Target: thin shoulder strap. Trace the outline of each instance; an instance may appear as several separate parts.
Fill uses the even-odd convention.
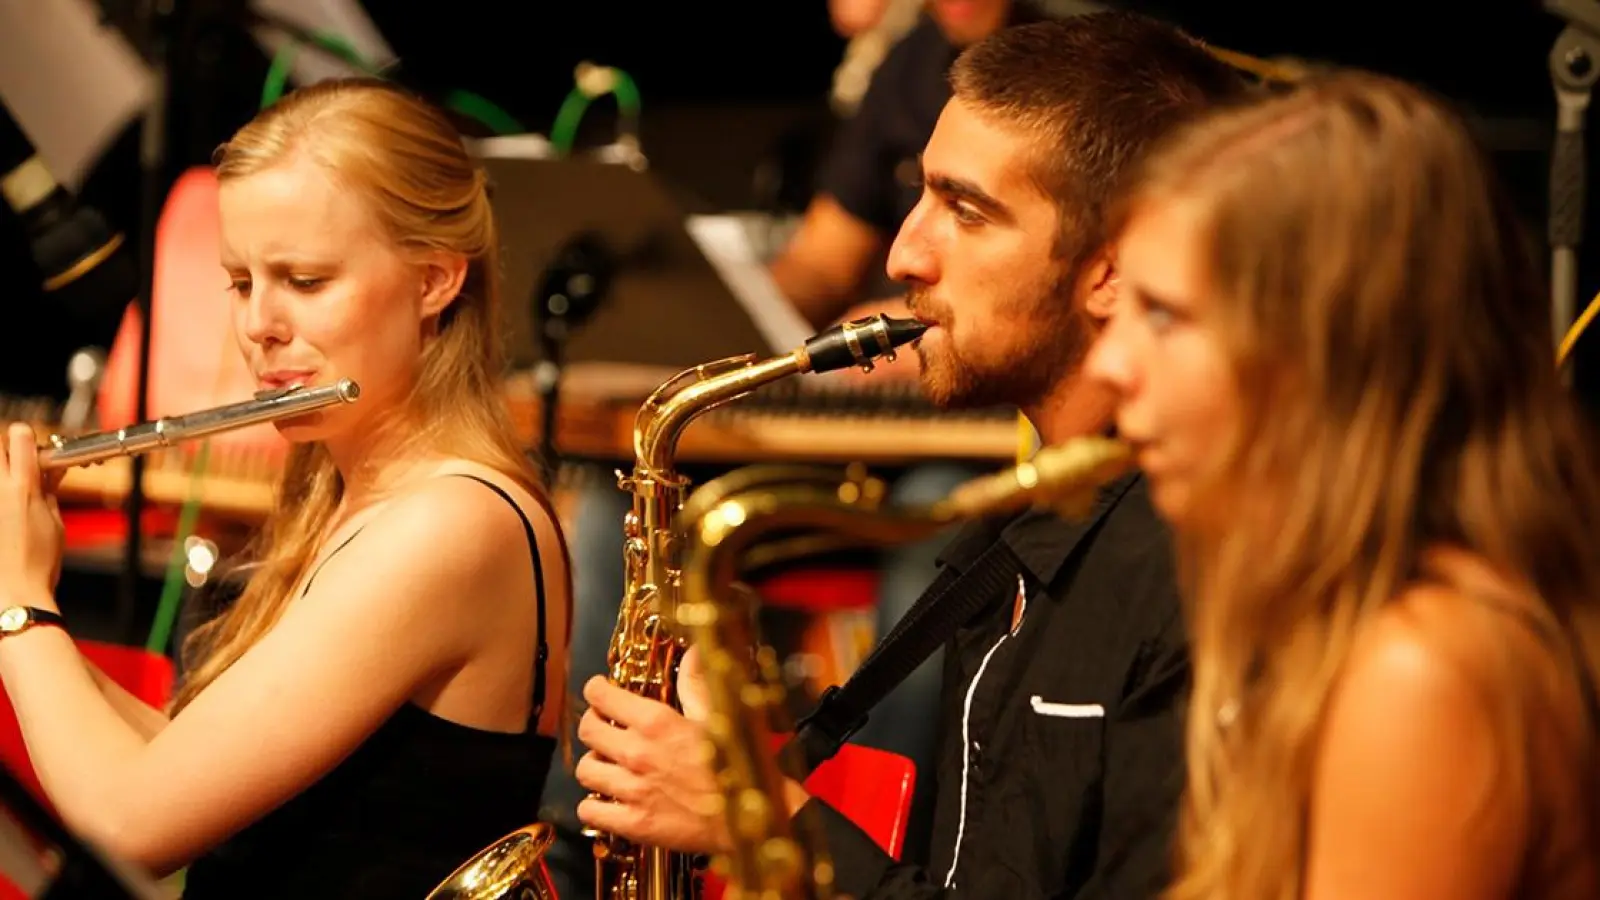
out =
[[[535,665],[532,712],[529,720],[537,723],[544,709],[546,687],[546,670],[549,657],[546,624],[546,597],[544,572],[533,525],[520,506],[503,488],[482,477],[465,473],[455,473],[486,486],[504,499],[516,513],[523,525],[533,565],[536,595],[536,625],[538,632],[538,642]]]
[[[320,570],[338,553],[352,542],[355,537],[359,535],[366,525],[359,527],[341,542],[321,560],[306,581],[302,589],[301,597],[305,596]]]

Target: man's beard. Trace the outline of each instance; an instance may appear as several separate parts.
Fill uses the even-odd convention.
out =
[[[920,338],[914,346],[921,362],[920,379],[923,393],[932,404],[942,409],[976,409],[992,407],[1028,407],[1041,401],[1081,363],[1087,349],[1089,329],[1083,313],[1075,309],[1065,286],[1073,281],[1063,277],[1040,295],[1012,304],[1009,318],[1030,330],[1016,353],[998,363],[964,358],[954,340],[953,319],[949,311],[932,309],[927,303],[925,289],[913,287],[908,294],[911,308],[938,321],[943,332],[941,343],[931,352]]]

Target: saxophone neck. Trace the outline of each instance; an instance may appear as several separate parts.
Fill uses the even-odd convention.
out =
[[[921,321],[877,315],[835,325],[820,332],[789,353],[757,362],[753,355],[736,356],[686,369],[659,387],[641,407],[635,421],[634,438],[635,459],[641,471],[661,480],[670,479],[677,445],[682,433],[699,415],[745,395],[762,386],[797,374],[820,373],[858,366],[870,372],[876,359],[893,359],[897,348],[915,340],[929,327]]]
[[[664,384],[640,408],[634,429],[635,459],[641,473],[658,480],[672,480],[677,444],[683,432],[700,415],[765,385],[805,371],[807,361],[803,354],[798,352],[757,362],[750,356],[735,357],[690,369]]]

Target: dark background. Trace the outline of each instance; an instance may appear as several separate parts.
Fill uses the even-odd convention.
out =
[[[765,0],[761,2],[557,2],[374,0],[366,8],[402,60],[397,78],[434,95],[461,88],[486,96],[535,131],[546,134],[580,60],[622,67],[637,81],[643,98],[642,143],[655,171],[699,208],[798,208],[810,190],[808,178],[833,126],[826,95],[845,42],[831,31],[824,0]],[[1531,0],[1485,0],[1481,3],[1409,2],[1128,2],[1118,4],[1166,17],[1214,44],[1262,56],[1285,54],[1377,69],[1421,82],[1470,108],[1538,238],[1545,232],[1548,154],[1555,109],[1546,57],[1563,24]],[[171,33],[174,63],[164,179],[208,159],[212,149],[255,112],[269,61],[239,25],[239,4],[230,0],[179,0]],[[0,393],[62,395],[64,359],[78,345],[43,302],[8,210],[0,209],[0,306],[6,311],[5,350],[0,356]],[[137,125],[108,153],[82,194],[130,232],[138,233]],[[1600,398],[1600,375],[1592,361],[1597,339],[1590,337],[1577,348],[1577,388],[1586,399]],[[579,143],[594,144],[609,138],[613,123],[608,99],[595,105],[585,120]],[[1579,309],[1600,286],[1587,249]],[[119,24],[137,26],[136,3],[107,3]],[[758,168],[785,176],[757,183]]]

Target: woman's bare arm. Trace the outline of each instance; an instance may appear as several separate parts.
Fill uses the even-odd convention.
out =
[[[116,855],[161,873],[181,866],[310,785],[344,758],[421,687],[469,659],[496,623],[485,620],[479,598],[526,581],[526,558],[521,524],[501,499],[464,479],[440,480],[397,500],[321,571],[308,595],[295,602],[271,631],[159,732],[148,738],[109,701],[65,632],[40,627],[0,641],[0,667],[41,782],[68,824]]]

